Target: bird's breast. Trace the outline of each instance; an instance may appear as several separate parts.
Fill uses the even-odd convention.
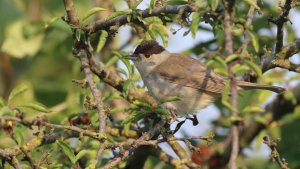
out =
[[[168,108],[175,109],[176,109],[177,114],[181,116],[185,116],[188,114],[193,114],[197,112],[199,110],[204,108],[212,102],[214,101],[215,97],[217,97],[217,95],[212,93],[202,91],[194,88],[188,87],[182,85],[178,85],[162,78],[159,74],[155,73],[151,73],[146,76],[142,77],[144,82],[150,93],[157,101],[160,100],[167,100],[171,97],[175,96],[179,97],[180,101],[175,101],[164,103],[164,106]]]

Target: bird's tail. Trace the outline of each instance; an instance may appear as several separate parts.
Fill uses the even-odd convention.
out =
[[[243,89],[247,90],[248,89],[257,89],[268,90],[281,94],[279,93],[283,93],[285,90],[284,88],[270,85],[265,85],[254,83],[242,81],[237,81],[237,85]]]

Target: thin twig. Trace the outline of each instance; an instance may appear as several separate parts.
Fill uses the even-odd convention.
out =
[[[284,23],[288,21],[289,20],[288,18],[289,12],[291,9],[292,5],[291,5],[293,0],[286,0],[284,6],[280,8],[282,8],[282,12],[278,19],[274,21],[273,21],[277,26],[277,40],[276,44],[275,53],[281,52],[280,51],[283,46],[283,33],[284,35],[283,29]]]
[[[233,29],[232,27],[233,23],[232,19],[234,14],[234,5],[235,1],[233,0],[225,0],[225,5],[227,9],[225,12],[224,20],[225,38],[225,51],[227,52],[227,56],[233,54]],[[234,122],[231,128],[231,135],[230,135],[232,139],[230,159],[229,158],[228,167],[231,169],[235,169],[237,168],[236,161],[239,151],[239,132],[238,128],[239,128],[238,123]],[[231,63],[228,67],[228,71],[230,79],[230,88],[231,100],[231,104],[234,109],[232,113],[232,116],[239,116],[239,114],[236,109],[237,105],[237,95],[238,97],[237,89],[237,85],[234,74],[231,72],[231,68],[234,64],[235,63]]]
[[[284,47],[276,54],[274,54],[270,56],[263,60],[262,65],[262,72],[265,72],[276,67],[284,68],[285,69],[296,72],[300,72],[300,65],[295,64],[290,61],[289,58],[300,51],[300,38],[298,38],[298,39],[288,45]]]
[[[20,145],[20,149],[22,153],[23,153],[25,157],[24,160],[27,160],[30,164],[32,168],[32,169],[36,169],[37,167],[36,163],[35,162],[31,157],[29,153],[26,151],[28,150],[26,150],[21,146]],[[15,136],[13,134],[12,136],[13,141],[14,140],[16,144],[20,144],[17,140]]]
[[[277,162],[277,163],[280,167],[282,169],[289,169],[288,164],[284,159],[281,159],[280,155],[277,150],[276,147],[279,140],[278,141],[276,140],[270,140],[268,136],[264,136],[266,137],[263,137],[264,143],[270,147],[272,151],[270,157],[271,155],[272,160]]]
[[[15,169],[23,169],[23,168],[16,157],[14,156],[12,156],[12,160],[11,161],[14,166]]]
[[[112,20],[101,21],[103,20],[97,21],[88,25],[83,28],[84,30],[90,33],[94,33],[99,30],[105,30],[112,26],[116,25],[121,26],[127,23],[129,23],[128,19],[127,18],[132,14],[127,14],[111,19]],[[159,8],[155,8],[150,14],[150,10],[149,8],[139,12],[140,16],[144,18],[161,15],[163,13],[173,14],[177,14],[179,11],[188,12],[193,12],[193,9],[188,5],[178,5],[176,6],[167,6]],[[134,22],[139,20],[138,19],[132,18],[133,19],[129,22]]]
[[[33,126],[31,125],[38,126],[43,126],[51,128],[64,129],[69,130],[80,133],[82,135],[88,136],[95,139],[99,140],[103,140],[105,137],[105,133],[99,133],[87,130],[85,130],[75,126],[71,126],[65,125],[54,124],[43,121],[43,119],[38,118],[31,121],[30,121],[16,117],[5,116],[2,116],[1,118],[0,116],[0,120],[9,121],[14,121],[19,122],[27,126]]]
[[[64,0],[65,9],[67,13],[68,18],[68,22],[70,22],[73,26],[78,27],[79,27],[80,23],[80,21],[75,8],[74,5],[74,4],[73,0]]]
[[[238,51],[238,53],[247,49],[248,45],[250,42],[251,41],[248,33],[247,30],[251,25],[253,20],[255,8],[254,6],[250,6],[250,8],[248,12],[246,24],[245,22],[244,27],[244,41],[241,47]]]
[[[232,32],[233,32],[232,24],[233,6],[235,4],[232,4],[231,0],[225,0],[225,5],[227,8],[224,15],[224,20],[225,38],[225,50],[229,56],[230,55],[233,53],[233,36]]]

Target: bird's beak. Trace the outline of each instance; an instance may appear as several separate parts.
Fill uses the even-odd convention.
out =
[[[138,59],[138,54],[130,54],[132,55],[128,55],[123,57],[124,59],[128,59],[134,61]]]

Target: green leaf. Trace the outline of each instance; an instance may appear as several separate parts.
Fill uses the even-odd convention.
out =
[[[159,104],[162,104],[168,102],[179,101],[183,99],[179,96],[171,96],[169,97],[168,97],[162,100],[159,100]]]
[[[89,159],[88,166],[84,169],[93,169],[98,168],[96,166],[98,162],[99,161],[95,159],[91,159],[90,161]]]
[[[217,62],[218,63],[224,68],[227,69],[227,65],[225,61],[222,57],[218,56],[214,57],[214,58]]]
[[[261,116],[255,116],[254,119],[254,121],[262,124],[267,125],[268,123],[268,121],[265,117]]]
[[[259,51],[259,42],[257,36],[254,35],[251,31],[247,31],[250,37],[253,47],[256,53],[257,52]]]
[[[157,33],[161,38],[165,47],[169,46],[168,45],[168,30],[164,25],[156,23],[154,23],[149,26],[149,30],[151,30]],[[156,38],[151,37],[154,39]]]
[[[121,59],[121,60],[125,65],[128,71],[129,75],[130,78],[131,76],[134,72],[133,69],[134,71],[134,67],[130,64],[129,60],[125,59]]]
[[[264,109],[258,106],[249,106],[245,107],[242,111],[244,113],[260,113],[266,111]]]
[[[1,51],[7,53],[13,57],[18,58],[23,58],[27,56],[33,56],[38,52],[41,47],[43,43],[44,35],[45,34],[40,32],[43,32],[38,30],[32,32],[29,37],[25,37],[24,34],[24,29],[27,29],[32,30],[36,27],[30,25],[23,20],[19,20],[19,21],[14,22],[7,26],[6,25],[5,34],[5,38],[2,44]]]
[[[132,15],[128,15],[127,18],[126,18],[128,23],[131,22]]]
[[[150,3],[149,13],[151,14],[155,6],[156,0],[151,0]]]
[[[293,92],[291,90],[287,90],[284,94],[284,98],[287,100],[291,101],[293,105],[296,105],[297,103],[297,99]]]
[[[255,63],[248,60],[245,60],[244,63],[248,66],[254,70],[258,77],[261,77],[262,76],[262,72],[259,66],[255,64]]]
[[[5,106],[6,106],[4,99],[0,96],[0,108],[4,107]]]
[[[109,16],[107,20],[109,20],[117,17],[123,15],[128,14],[132,12],[132,9],[128,9],[123,11],[118,11],[111,14],[110,17]]]
[[[121,59],[122,63],[123,62],[127,69],[129,74],[129,77],[131,77],[131,76],[134,72],[134,66],[131,65],[128,59],[124,59],[123,56],[128,54],[126,53],[120,53],[116,51],[111,52],[116,56]]]
[[[53,17],[50,21],[46,23],[44,27],[46,28],[50,27],[48,26],[50,25],[61,18],[57,17]]]
[[[27,90],[28,90],[28,87],[24,84],[20,84],[20,85],[14,88],[10,94],[8,100],[8,104],[9,104],[11,100],[15,98],[17,96],[21,94]]]
[[[257,0],[244,0],[245,2],[252,6],[256,9],[261,12],[261,10],[259,6],[257,4]]]
[[[170,110],[159,108],[158,108],[153,111],[161,115],[165,115],[169,113],[169,111]]]
[[[113,57],[109,59],[105,65],[107,67],[109,67],[115,64],[120,58],[117,56],[113,56]]]
[[[231,68],[231,72],[232,72],[238,75],[242,75],[250,69],[247,65],[244,65],[236,64],[232,67]]]
[[[7,116],[11,116],[15,115],[11,109],[7,106],[3,106],[5,107],[0,108],[0,115],[2,116],[3,115]]]
[[[75,157],[75,162],[76,162],[86,154],[88,153],[88,150],[81,150]]]
[[[133,81],[129,79],[125,81],[123,87],[123,92],[122,90],[123,96],[128,96],[129,88]]]
[[[226,56],[225,62],[228,63],[234,60],[240,56],[236,54],[232,54],[233,55],[229,55],[227,58]]]
[[[39,103],[33,102],[29,103],[27,103],[20,105],[16,106],[19,107],[29,108],[40,112],[46,113],[48,113],[51,111],[49,110],[43,105]]]
[[[200,14],[201,13],[195,12],[192,17],[192,22],[190,28],[192,35],[193,38],[195,38],[197,32],[199,27],[200,18]]]
[[[136,9],[137,7],[142,1],[137,1],[133,3],[132,8],[132,9]]]
[[[81,36],[82,32],[82,30],[78,29],[76,29],[75,32],[75,36],[77,41],[80,41]]]
[[[99,7],[95,7],[87,11],[84,15],[83,19],[82,20],[83,22],[92,15],[98,12],[105,11],[106,9]]]
[[[183,5],[188,3],[188,0],[169,0],[168,2],[167,0],[167,5]]]
[[[234,122],[241,121],[243,119],[239,116],[231,116],[230,119],[233,123]]]
[[[22,134],[24,132],[18,128],[20,127],[14,127],[13,134],[15,135],[13,135],[16,140],[18,145],[22,146],[24,143],[24,138]]]
[[[104,46],[106,42],[108,36],[108,32],[104,30],[101,30],[101,34],[99,40],[96,50],[96,52],[100,52]]]
[[[230,85],[230,81],[227,81],[223,92],[222,95],[221,103],[227,108],[232,111],[234,111],[234,107],[229,103],[229,99]]]
[[[134,103],[133,104],[139,107],[144,107],[142,108],[150,109],[151,107],[152,106],[147,103],[140,101],[136,100],[132,102]]]
[[[264,136],[266,136],[266,134],[265,130],[262,130],[262,132],[261,130],[256,138],[256,142],[255,146],[256,150],[259,150],[260,149],[263,142],[264,141],[262,141]]]
[[[71,161],[74,165],[76,162],[76,158],[74,154],[74,152],[70,145],[62,141],[58,140],[56,140],[56,144],[58,144],[61,148],[65,154]]]
[[[215,11],[219,3],[219,0],[210,0],[209,2],[211,7],[213,11]]]
[[[116,68],[116,71],[126,76],[127,76],[127,73],[124,69],[120,68]]]

